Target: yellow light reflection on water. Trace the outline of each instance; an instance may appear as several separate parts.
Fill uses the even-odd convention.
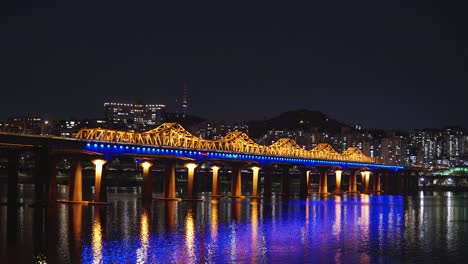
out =
[[[103,263],[102,254],[102,242],[102,231],[100,215],[99,208],[95,208],[94,213],[94,219],[92,229],[92,238],[93,258],[93,263]]]
[[[218,211],[219,201],[215,200],[213,200],[211,206],[211,232],[212,240],[215,242],[218,234]]]
[[[258,218],[258,202],[254,199],[251,204],[251,215],[252,245],[252,256],[251,263],[257,263],[258,261],[258,253],[259,249],[258,244],[258,223],[259,225]]]
[[[148,262],[148,258],[149,238],[149,225],[150,227],[149,220],[148,211],[145,209],[143,209],[141,216],[140,235],[141,245],[139,249],[137,251],[137,263],[146,263]]]
[[[370,203],[369,195],[361,195],[361,216],[359,220],[360,228],[361,232],[360,233],[361,238],[366,244],[370,243],[370,232],[369,228],[370,222],[369,216],[370,218],[370,212],[369,205],[370,207],[369,201]],[[364,252],[361,255],[360,263],[370,263],[370,257],[368,253]]]
[[[190,260],[194,261],[195,259],[195,230],[192,209],[188,209],[187,214],[185,221],[185,232],[186,230],[185,237],[185,242],[187,253],[188,254],[187,259]]]

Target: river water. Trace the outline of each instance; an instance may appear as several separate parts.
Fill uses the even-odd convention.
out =
[[[205,201],[180,202],[155,200],[151,205],[143,207],[138,195],[133,193],[109,193],[110,206],[58,204],[56,208],[31,207],[26,199],[25,205],[9,211],[5,205],[0,210],[0,263],[321,263],[408,263],[431,262],[462,263],[468,258],[468,193],[434,193],[406,197],[385,195],[333,196],[322,198],[313,196],[305,200],[279,198],[252,200],[247,198],[234,200],[226,198],[215,200],[205,196]]]

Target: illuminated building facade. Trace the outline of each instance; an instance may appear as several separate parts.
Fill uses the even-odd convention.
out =
[[[110,128],[141,130],[149,129],[163,123],[165,116],[165,105],[159,104],[144,104],[138,103],[134,104],[124,103],[104,103],[104,114]]]

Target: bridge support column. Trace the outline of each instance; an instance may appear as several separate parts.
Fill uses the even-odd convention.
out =
[[[260,167],[254,166],[252,168],[251,166],[252,174],[252,190],[251,197],[255,198],[259,198],[258,185],[259,179],[258,175],[259,176]]]
[[[214,165],[215,166],[211,166],[212,172],[212,192],[211,196],[216,196],[214,197],[220,196],[220,189],[219,178],[219,174],[220,166]]]
[[[95,176],[94,195],[94,202],[104,202],[103,198],[102,200],[101,189],[102,177],[103,171],[103,167],[106,162],[106,160],[100,159],[96,159],[92,161],[95,166]]]
[[[369,193],[369,187],[370,175],[370,171],[362,171],[361,174],[362,178],[361,187],[361,192],[367,194]]]
[[[284,166],[282,168],[281,180],[280,185],[280,195],[283,196],[289,196],[289,185],[290,181],[289,168],[290,167]]]
[[[45,176],[47,180],[45,187],[46,187],[47,197],[47,201],[49,205],[55,205],[57,201],[57,196],[56,198],[57,190],[57,182],[56,184],[57,169],[56,167],[58,162],[57,157],[52,156],[47,152],[45,153],[44,154],[44,158],[42,161],[41,170],[41,174],[45,175]]]
[[[187,193],[186,198],[188,199],[192,199],[193,197],[193,192],[194,174],[195,169],[198,165],[195,163],[188,163],[184,166],[187,168],[187,174],[188,178],[187,179]]]
[[[335,170],[335,189],[334,193],[336,194],[340,194],[342,193],[341,188],[342,171],[343,172],[342,170]]]
[[[16,208],[17,204],[18,194],[18,184],[19,162],[19,152],[14,150],[10,150],[8,154],[8,172],[7,203],[9,208]],[[8,216],[10,216],[9,213]]]
[[[357,170],[351,169],[353,170],[350,170],[349,184],[348,191],[349,194],[357,194],[357,185],[356,174]]]
[[[48,155],[47,151],[43,150],[44,149],[40,149],[35,152],[35,161],[34,184],[34,189],[35,203],[42,203],[46,202],[47,198],[45,195],[46,186],[45,186],[47,174],[43,174],[47,171],[43,169],[45,168],[44,167],[47,163]]]
[[[241,166],[239,165],[233,165],[233,168],[231,182],[231,197],[238,198],[242,196],[241,187],[242,186],[241,181]]]
[[[374,173],[373,176],[374,176],[373,179],[373,193],[378,194],[381,192],[380,181],[380,174],[378,173]]]
[[[300,197],[305,198],[309,193],[308,194],[309,184],[308,178],[309,174],[309,171],[307,170],[302,169],[301,171],[300,169]]]
[[[142,202],[146,204],[147,203],[151,203],[152,199],[152,190],[153,192],[152,183],[152,179],[150,171],[150,169],[153,165],[154,164],[148,161],[145,161],[141,163],[141,167],[143,168],[143,172],[142,191]]]
[[[272,180],[273,168],[271,167],[265,167],[263,171],[264,173],[264,177],[263,196],[265,197],[271,197],[272,193]]]
[[[319,168],[319,174],[320,172],[319,179],[319,192],[317,192],[321,195],[327,195],[328,193],[328,182],[327,184],[328,172],[326,167],[324,168]]]
[[[312,189],[311,185],[312,179],[311,172],[309,169],[306,173],[306,179],[307,191],[307,195],[310,195],[312,193]]]
[[[69,185],[69,200],[72,201],[82,201],[82,165],[81,160],[77,159],[78,160],[73,160],[72,163],[70,170]]]
[[[175,175],[175,168],[176,162],[172,160],[166,163],[165,173],[164,178],[164,191],[163,198],[168,199],[174,199],[176,198],[176,194],[175,190],[176,188]]]

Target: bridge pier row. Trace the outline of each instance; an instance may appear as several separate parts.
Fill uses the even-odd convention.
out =
[[[102,180],[104,165],[108,161],[101,159],[96,159],[91,162],[95,165],[95,176],[94,195],[94,202],[105,202],[105,201],[101,192],[102,182]]]
[[[153,163],[148,161],[145,161],[140,164],[143,170],[142,175],[143,173],[142,188],[142,201],[144,204],[151,203],[152,199],[152,194],[153,190],[152,185],[152,179],[150,171],[150,169],[153,165]]]
[[[280,195],[283,196],[289,196],[290,174],[289,176],[289,166],[282,166],[282,172],[280,180]]]
[[[250,169],[252,170],[252,187],[251,198],[260,198],[258,189],[259,183],[259,175],[260,167],[256,166],[252,166]]]
[[[221,167],[217,165],[213,165],[212,167],[211,165],[212,173],[212,191],[211,196],[214,197],[219,197],[220,195],[220,188],[219,175],[219,171],[221,168]]]
[[[271,197],[272,193],[272,180],[273,168],[270,166],[268,166],[263,169],[264,174],[263,191],[263,196],[266,197]]]
[[[175,193],[176,187],[176,180],[175,182],[176,169],[175,171],[176,161],[174,160],[170,160],[166,162],[165,174],[164,175],[163,194],[163,198],[166,199],[176,199],[176,191]]]
[[[357,194],[357,179],[356,173],[359,171],[356,169],[351,169],[349,170],[350,172],[349,181],[348,194]]]
[[[231,185],[231,197],[234,198],[238,198],[242,197],[241,186],[242,186],[241,177],[241,166],[237,164],[233,165],[232,166],[233,171],[232,169]]]
[[[342,194],[341,188],[341,184],[342,176],[343,171],[338,169],[339,170],[335,170],[335,187],[334,194],[338,195]]]
[[[193,193],[194,175],[195,169],[198,165],[195,163],[189,163],[185,164],[185,166],[187,169],[187,192],[186,199],[193,199]]]
[[[328,167],[320,167],[318,168],[319,174],[319,187],[318,194],[321,195],[328,195]]]
[[[13,150],[9,150],[7,154],[8,163],[8,167],[7,174],[8,172],[7,191],[7,202],[8,208],[15,208],[16,211],[16,209],[18,197],[18,185],[19,163],[19,151]],[[12,210],[7,210],[10,211]]]

